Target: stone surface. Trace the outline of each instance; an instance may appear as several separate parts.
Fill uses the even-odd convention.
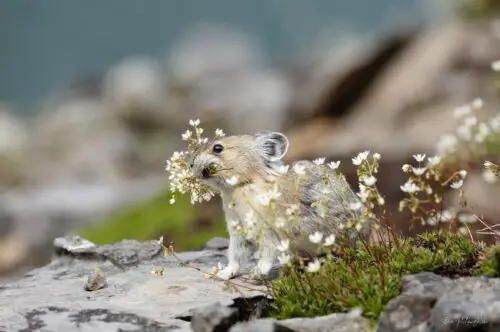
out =
[[[237,324],[230,329],[229,332],[298,332],[278,323],[275,319],[260,319],[258,320],[254,320]]]
[[[369,320],[361,316],[362,311],[355,309],[348,313],[339,313],[313,318],[296,318],[280,321],[279,324],[298,332],[367,332],[371,331],[370,322]]]
[[[226,331],[239,320],[237,309],[222,305],[218,302],[211,304],[194,310],[191,320],[191,327],[194,332]]]
[[[361,317],[361,310],[355,309],[348,313],[338,313],[325,316],[310,318],[296,318],[283,320],[279,321],[274,319],[267,319],[251,320],[247,322],[240,323],[232,327],[229,332],[256,332],[260,331],[265,332],[293,332],[368,332],[372,330],[368,319]]]
[[[272,299],[267,296],[265,286],[257,286],[248,282],[247,276],[230,280],[238,291],[231,291],[224,282],[206,278],[206,274],[219,262],[227,264],[226,250],[205,250],[186,252],[165,256],[161,254],[161,247],[157,241],[142,242],[127,240],[108,245],[99,246],[78,237],[55,239],[55,256],[50,264],[31,271],[18,280],[0,283],[0,331],[105,331],[223,331],[242,332],[265,331],[302,332],[372,332],[370,321],[362,316],[362,309],[356,308],[347,313],[335,313],[320,317],[286,319],[288,320],[261,319]],[[385,332],[423,332],[428,331],[451,332],[476,331],[497,331],[500,327],[500,278],[467,277],[451,279],[427,272],[403,277],[401,295],[391,300],[380,318],[376,331]],[[82,287],[90,278],[94,285]],[[254,262],[244,268],[250,270]]]
[[[83,288],[87,291],[93,291],[98,290],[107,286],[107,284],[105,276],[101,269],[96,265],[93,271],[89,273],[89,275],[86,282]]]
[[[208,272],[222,258],[213,252],[203,251],[179,253],[178,258],[161,255],[161,247],[154,241],[142,243],[125,240],[112,245],[102,246],[84,246],[75,251],[73,245],[73,252],[59,250],[53,261],[44,267],[33,270],[18,280],[0,284],[0,331],[117,331],[121,329],[125,331],[191,331],[189,321],[175,318],[190,313],[195,309],[218,302],[223,306],[233,306],[241,294],[224,290],[222,283],[206,278],[204,273]],[[90,271],[94,269],[96,261],[107,278],[107,287],[90,292],[84,290],[83,285]],[[246,296],[263,295],[260,291],[248,291],[242,290]],[[161,268],[165,269],[163,277],[153,275],[152,271]],[[69,238],[56,240],[55,243],[75,243]],[[180,267],[177,259],[193,265]],[[114,264],[108,260],[111,256],[114,260]]]
[[[228,239],[219,237],[214,237],[216,238],[213,238],[206,243],[205,248],[209,250],[223,250],[228,248],[229,244],[229,243]]]
[[[404,277],[403,282],[402,294],[389,302],[387,309],[381,316],[377,330],[379,332],[395,332],[404,331],[413,332],[428,331],[451,332],[474,331],[498,331],[500,327],[500,279],[491,279],[480,277],[467,277],[454,280],[428,273],[421,273]]]

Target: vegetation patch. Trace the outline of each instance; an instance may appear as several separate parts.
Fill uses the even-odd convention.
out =
[[[403,276],[426,271],[453,278],[463,276],[477,275],[484,271],[490,276],[498,273],[500,250],[495,249],[493,256],[484,256],[484,246],[480,243],[475,243],[455,233],[447,232],[423,233],[415,238],[396,240],[389,244],[360,244],[357,250],[350,248],[332,253],[318,272],[314,273],[303,272],[302,266],[290,268],[283,277],[272,282],[272,294],[275,300],[269,315],[281,319],[296,317],[311,317],[330,314],[334,312],[346,312],[356,307],[362,307],[364,316],[375,322],[390,300],[399,295],[401,291],[401,281]],[[481,262],[478,260],[483,256],[488,258]]]

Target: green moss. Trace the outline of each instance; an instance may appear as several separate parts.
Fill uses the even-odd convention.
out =
[[[280,319],[295,317],[309,317],[329,314],[335,312],[345,312],[355,307],[362,307],[365,316],[375,322],[390,300],[400,294],[401,280],[404,275],[427,271],[449,276],[471,275],[481,251],[481,247],[460,236],[450,233],[426,233],[414,238],[397,241],[391,245],[360,244],[357,250],[347,249],[330,257],[318,273],[304,273],[298,268],[287,271],[286,275],[272,283],[274,302],[270,315]]]
[[[156,239],[163,235],[166,241],[173,241],[175,250],[181,251],[201,248],[210,238],[217,236],[226,236],[225,224],[216,213],[204,218],[209,220],[199,224],[200,217],[208,206],[192,206],[187,197],[179,197],[174,205],[169,204],[170,194],[166,191],[160,195],[149,200],[128,208],[105,220],[97,221],[87,228],[76,231],[76,233],[98,244],[105,244],[127,239],[147,240]]]
[[[500,12],[500,3],[496,0],[462,0],[458,2],[458,12],[463,16],[467,18],[474,19],[485,19],[490,18],[499,14]]]
[[[496,245],[489,248],[485,251],[480,260],[477,267],[474,271],[474,275],[480,275],[488,277],[500,277],[500,245]]]

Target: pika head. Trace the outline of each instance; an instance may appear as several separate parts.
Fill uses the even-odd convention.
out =
[[[229,136],[212,142],[208,147],[197,154],[194,158],[192,165],[192,169],[195,175],[199,176],[201,180],[213,189],[220,192],[235,184],[227,183],[232,179],[237,179],[238,184],[252,183],[270,176],[277,175],[278,168],[283,165],[282,159],[288,150],[289,142],[287,138],[284,134],[276,132],[265,132],[252,135],[247,135]]]

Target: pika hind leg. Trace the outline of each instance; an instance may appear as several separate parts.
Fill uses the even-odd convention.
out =
[[[266,278],[270,273],[273,266],[276,261],[277,257],[276,245],[273,242],[271,238],[264,236],[260,239],[258,244],[259,250],[259,254],[260,256],[256,267],[253,272],[259,276]]]

